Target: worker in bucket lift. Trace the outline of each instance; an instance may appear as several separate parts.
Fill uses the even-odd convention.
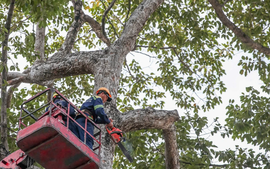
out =
[[[53,96],[53,103],[57,104],[55,105],[60,105],[66,109],[67,111],[68,109],[68,102],[64,100],[63,99],[59,94],[55,93]],[[75,122],[73,122],[70,118],[69,120],[69,129],[76,135],[78,135],[74,132],[78,131],[75,129]],[[74,119],[76,115],[75,113],[75,109],[71,106],[70,105],[69,115]],[[67,116],[63,116],[63,120],[65,124],[63,125],[67,126]],[[47,106],[46,111],[50,110],[53,106],[54,105],[52,105],[48,107]]]
[[[83,103],[80,109],[82,113],[83,113],[87,116],[97,124],[107,124],[108,129],[113,127],[113,120],[108,118],[105,112],[104,113],[104,108],[103,104],[108,101],[109,103],[112,99],[111,95],[108,89],[104,87],[100,87],[96,92],[96,96],[91,97]],[[82,114],[77,114],[76,119],[76,120],[84,129],[85,123],[85,118]],[[82,141],[84,141],[84,133],[85,133],[83,129],[77,125],[76,126],[78,134],[77,137]],[[93,124],[89,121],[87,121],[87,130],[92,136],[94,133],[94,128]],[[90,135],[86,135],[86,143],[88,147],[93,148],[93,140]]]

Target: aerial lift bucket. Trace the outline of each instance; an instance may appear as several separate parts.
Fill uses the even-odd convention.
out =
[[[98,146],[92,150],[84,143],[75,136],[66,126],[62,124],[58,117],[62,114],[69,116],[69,111],[67,114],[64,109],[60,108],[55,105],[54,110],[50,110],[44,115],[39,118],[33,117],[34,112],[29,112],[22,107],[23,111],[27,112],[29,117],[30,116],[38,121],[26,127],[18,132],[17,139],[17,143],[18,147],[30,157],[45,168],[50,169],[98,169],[100,164],[100,159],[99,155],[100,151],[100,141],[97,141],[94,137],[94,140],[98,142]],[[23,103],[24,104],[31,101],[40,95],[44,93],[44,91]],[[100,128],[98,133],[94,135],[99,135],[99,139],[101,139],[100,134]],[[70,103],[78,112],[79,110],[75,106]],[[95,153],[95,150],[98,150],[98,154]],[[57,90],[56,92],[60,94]]]
[[[32,159],[28,156],[21,150],[20,149],[16,151],[8,155],[8,156],[1,160],[0,165],[0,169],[26,169],[34,163],[34,160]]]

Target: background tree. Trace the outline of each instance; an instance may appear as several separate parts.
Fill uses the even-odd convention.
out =
[[[6,11],[12,11],[12,1],[0,0],[2,54],[1,67],[2,73],[1,98],[2,102],[1,111],[1,140],[6,149],[12,151],[16,149],[15,142],[19,107],[25,99],[48,87],[54,87],[79,106],[84,100],[85,96],[89,96],[101,86],[109,88],[113,97],[113,102],[106,105],[106,110],[109,116],[113,119],[116,126],[128,133],[133,146],[134,163],[129,164],[117,150],[107,134],[103,134],[102,139],[101,168],[127,168],[133,166],[137,168],[181,168],[193,168],[226,167],[230,168],[257,167],[267,167],[269,163],[266,155],[238,147],[234,150],[216,151],[214,143],[206,139],[202,136],[204,129],[208,128],[212,122],[200,114],[210,110],[222,103],[221,94],[227,90],[221,78],[226,72],[223,67],[224,62],[233,58],[235,49],[247,52],[237,64],[243,68],[239,73],[246,76],[252,71],[257,71],[263,84],[262,91],[268,94],[269,90],[269,43],[269,3],[257,0],[241,2],[210,0],[191,1],[169,0],[117,0],[107,1],[101,0],[83,1],[79,0],[39,1],[32,0],[24,1],[15,1],[13,16]],[[249,87],[246,91],[250,94],[241,96],[242,105],[234,105],[233,99],[228,107],[228,116],[227,123],[224,127],[218,122],[218,118],[213,122],[210,134],[220,134],[224,137],[231,135],[259,146],[268,152],[268,125],[267,102],[268,98],[259,96],[258,90]],[[145,71],[136,58],[135,53],[142,53],[146,58],[154,61],[157,68],[153,67],[153,71]],[[173,98],[177,106],[186,114],[180,117],[176,110],[163,110],[165,99],[168,94]],[[5,55],[7,51],[11,65],[5,78]],[[217,159],[225,165],[212,164],[212,159]],[[5,27],[9,22],[12,17],[11,28]],[[5,47],[5,43],[8,38],[10,48]],[[22,83],[27,85],[18,87]],[[18,59],[22,65],[17,64]]]

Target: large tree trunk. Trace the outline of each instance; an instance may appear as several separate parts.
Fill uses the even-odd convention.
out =
[[[114,105],[116,104],[116,100],[122,67],[124,60],[126,56],[135,46],[136,39],[140,31],[148,19],[152,12],[154,12],[163,1],[164,0],[156,0],[156,2],[149,0],[144,0],[139,6],[133,13],[128,22],[123,32],[121,37],[113,44],[109,48],[105,50],[106,58],[100,58],[98,63],[96,65],[94,75],[95,73],[95,85],[94,92],[100,87],[107,87],[111,92],[113,100],[108,109],[106,113],[114,119],[119,116],[119,112],[113,109]],[[103,134],[102,138],[101,161],[101,169],[107,169],[112,168],[113,161],[113,157],[115,146],[110,139],[108,134]],[[138,29],[133,29],[135,27]]]

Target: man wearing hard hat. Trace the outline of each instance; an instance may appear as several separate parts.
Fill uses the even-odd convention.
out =
[[[104,111],[104,106],[103,104],[108,101],[109,103],[112,99],[111,95],[108,89],[104,87],[100,87],[96,92],[96,96],[91,97],[83,103],[80,109],[82,113],[83,113],[87,116],[97,124],[107,124],[108,129],[113,127],[112,119],[109,119]],[[85,125],[85,118],[82,114],[78,114],[76,118],[76,120],[80,125],[84,127]],[[76,125],[77,129],[78,135],[77,135],[80,140],[84,141],[84,134],[85,134],[84,130],[80,127]],[[87,121],[87,130],[92,136],[94,133],[94,127],[90,121]],[[86,143],[92,150],[93,144],[93,139],[89,136],[87,134],[86,139]]]

